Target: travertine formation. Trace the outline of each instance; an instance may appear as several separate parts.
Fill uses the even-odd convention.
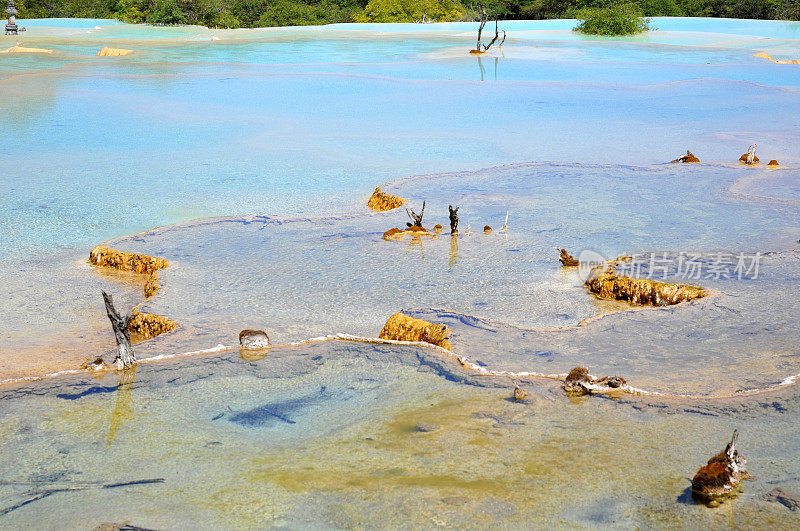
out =
[[[129,325],[130,332],[136,334],[143,339],[149,339],[157,336],[161,334],[170,332],[177,328],[177,324],[169,318],[162,316],[138,311],[137,309],[133,309]]]
[[[424,236],[429,237],[437,236],[421,226],[411,226],[404,230],[397,228],[390,229],[383,234],[383,239],[387,241],[396,240],[402,240],[406,235],[410,235],[412,237],[420,237]]]
[[[450,330],[446,326],[435,324],[419,319],[415,319],[406,315],[401,312],[397,312],[389,318],[378,338],[391,340],[417,342],[425,342],[442,347],[448,350],[452,350],[452,346],[449,341]]]
[[[89,259],[90,263],[98,266],[107,267],[123,271],[130,271],[143,274],[149,274],[150,276],[144,288],[145,297],[148,298],[158,291],[160,287],[157,271],[165,268],[169,266],[169,262],[164,259],[143,254],[129,253],[116,250],[103,245],[99,245],[91,250]]]
[[[101,57],[112,57],[125,56],[133,53],[133,50],[123,49],[108,47],[104,47],[98,52],[96,56]]]
[[[14,46],[4,50],[0,51],[0,53],[39,53],[52,54],[53,50],[48,49],[23,47],[22,45],[18,44]]]
[[[131,271],[144,274],[151,274],[160,269],[168,267],[169,263],[167,260],[160,258],[142,254],[124,252],[112,249],[104,245],[98,245],[90,251],[90,262],[95,265],[109,267],[123,271]]]
[[[659,306],[666,306],[688,301],[707,296],[708,292],[700,287],[681,284],[666,283],[644,278],[635,278],[619,275],[616,271],[612,261],[593,269],[585,283],[588,289],[598,297],[602,299],[622,300],[635,304]]]
[[[368,207],[374,211],[382,212],[394,209],[404,205],[407,202],[403,198],[382,192],[379,186],[377,187],[368,201]]]
[[[692,492],[695,498],[710,505],[716,505],[725,500],[736,496],[739,491],[738,486],[743,479],[747,479],[749,475],[745,468],[746,458],[738,453],[735,446],[739,431],[734,430],[731,442],[727,444],[724,450],[710,459],[707,464],[700,468],[692,480]]]

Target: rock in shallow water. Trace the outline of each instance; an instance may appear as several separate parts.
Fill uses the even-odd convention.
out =
[[[434,431],[439,429],[440,427],[439,425],[432,423],[422,422],[418,422],[414,427],[414,431],[426,433]]]
[[[765,501],[780,503],[792,511],[797,511],[800,507],[800,496],[788,490],[781,487],[776,487],[764,496]]]
[[[728,499],[735,497],[739,492],[739,483],[750,476],[745,468],[746,458],[738,453],[735,447],[738,436],[738,431],[734,430],[731,442],[727,444],[724,450],[710,459],[707,464],[700,468],[692,480],[692,493],[695,499],[710,506],[714,506]]]
[[[450,330],[446,326],[435,324],[419,319],[415,319],[403,314],[402,312],[397,312],[390,317],[381,332],[378,338],[383,339],[402,341],[425,342],[439,346],[448,350],[452,350],[452,346],[449,341]]]
[[[255,330],[248,329],[240,331],[239,338],[240,344],[242,348],[252,350],[269,348],[271,346],[268,335],[263,330]]]

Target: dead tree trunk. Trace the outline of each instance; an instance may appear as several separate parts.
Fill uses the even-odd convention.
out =
[[[481,8],[480,17],[480,21],[478,33],[477,38],[477,42],[475,50],[479,52],[481,51],[481,37],[482,31],[488,19],[486,13],[485,9]]]
[[[129,322],[131,318],[130,314],[124,317],[121,316],[114,306],[112,297],[103,291],[103,296],[107,313],[112,325],[118,347],[118,353],[114,361],[114,365],[119,369],[127,369],[136,363],[135,353],[130,339]]]
[[[425,205],[425,200],[423,203],[422,210],[418,216],[413,210],[406,208],[407,214],[412,220],[414,224],[406,222],[408,227],[422,227],[422,220],[424,215]]]
[[[488,45],[482,45],[481,40],[482,32],[488,20],[488,16],[484,7],[480,7],[480,16],[476,47],[473,51],[475,53],[484,53],[499,39],[498,21],[496,18],[495,22],[495,35]],[[506,33],[505,31],[502,39],[498,46],[499,48],[504,42],[506,37]]]

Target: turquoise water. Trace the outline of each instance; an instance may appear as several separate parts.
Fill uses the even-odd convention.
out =
[[[480,58],[469,56],[475,24],[357,25],[249,30],[135,26],[100,20],[23,20],[29,31],[21,37],[0,36],[0,51],[16,44],[53,50],[53,54],[0,54],[0,186],[0,271],[7,291],[0,308],[0,460],[0,527],[56,527],[90,527],[109,520],[156,528],[378,527],[405,522],[408,527],[797,527],[797,514],[762,497],[775,486],[800,491],[797,437],[799,356],[797,295],[800,192],[800,66],[753,57],[764,50],[777,59],[800,59],[798,22],[658,18],[653,33],[622,39],[585,38],[571,32],[574,21],[508,21],[506,45]],[[172,264],[160,274],[162,290],[140,308],[175,319],[179,329],[135,346],[143,363],[134,371],[94,377],[81,372],[26,382],[15,379],[72,369],[98,354],[111,361],[114,347],[99,292],[109,290],[123,311],[142,302],[144,278],[88,266],[88,250],[107,239],[114,248],[166,257]],[[671,262],[663,279],[705,286],[712,296],[675,307],[642,310],[591,297],[576,271],[562,269],[556,260],[558,247],[613,256],[632,253],[647,273],[649,252]],[[711,510],[690,502],[687,477],[723,447],[735,427],[755,478],[736,502]],[[367,196],[382,183],[416,210],[426,201],[425,225],[447,224],[447,204],[461,205],[460,236],[386,242],[382,233],[406,223],[405,211],[367,212]],[[401,310],[452,329],[453,355],[432,348],[352,340],[377,336],[389,315]],[[557,380],[580,364],[599,376],[618,374],[641,394],[571,403]],[[716,277],[708,271],[718,255],[761,254],[757,278]],[[248,353],[234,347],[243,328],[264,328],[278,345],[268,352]],[[706,274],[688,280],[674,265],[695,252]],[[763,163],[752,169],[736,162],[753,142]],[[126,57],[94,57],[104,45],[134,50]],[[508,399],[515,381],[532,393],[522,405]],[[666,165],[690,148],[703,164]]]

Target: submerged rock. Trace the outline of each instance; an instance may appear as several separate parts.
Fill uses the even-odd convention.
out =
[[[671,163],[699,163],[700,161],[691,151],[687,150],[686,155],[680,157],[671,161]]]
[[[84,363],[81,367],[83,369],[88,370],[94,373],[104,373],[110,370],[110,366],[104,361],[102,357],[96,357],[94,360],[88,361]]]
[[[515,385],[513,393],[513,399],[515,403],[519,401],[524,400],[528,395],[527,391],[521,388],[516,384]]]
[[[452,350],[452,346],[449,341],[450,330],[446,326],[435,324],[419,319],[415,319],[406,315],[401,312],[397,312],[389,318],[378,338],[391,340],[417,342],[425,342],[442,347],[448,350]]]
[[[564,249],[560,249],[560,256],[559,260],[564,267],[570,267],[579,266],[579,261],[571,255]]]
[[[746,458],[739,454],[735,447],[738,436],[738,431],[734,430],[731,442],[727,444],[724,450],[710,459],[707,464],[700,468],[692,480],[692,492],[695,499],[712,506],[735,496],[739,493],[739,483],[750,476],[745,468]]]
[[[133,525],[128,521],[120,523],[108,522],[103,522],[95,527],[93,531],[152,531],[154,530]]]
[[[133,50],[124,49],[108,47],[104,47],[95,55],[98,57],[110,57],[125,56],[133,53]]]
[[[257,330],[245,329],[240,332],[239,339],[240,344],[243,349],[256,350],[269,348],[271,344],[267,333],[261,330]]]
[[[615,269],[613,263],[606,263],[593,269],[585,283],[588,289],[598,297],[602,299],[622,300],[634,304],[660,306],[672,305],[708,296],[708,292],[703,288],[690,285],[667,283],[644,278],[636,278],[619,275]]]
[[[435,234],[420,226],[411,226],[404,230],[397,228],[390,229],[383,234],[383,239],[387,241],[398,240],[402,240],[407,235],[414,237],[420,237],[424,236],[429,237],[435,237]]]
[[[129,327],[130,332],[138,335],[143,339],[149,339],[165,333],[171,332],[177,328],[177,324],[169,318],[163,316],[142,312],[135,309],[132,312]]]
[[[414,427],[414,431],[419,432],[426,433],[434,431],[439,429],[441,427],[438,425],[433,423],[423,422],[418,422]]]
[[[579,396],[589,394],[595,394],[612,393],[616,391],[620,391],[626,384],[626,380],[618,376],[595,378],[590,374],[588,368],[584,367],[575,367],[568,375],[562,385],[567,394]]]
[[[377,187],[368,201],[368,207],[374,211],[382,212],[394,209],[404,205],[407,202],[403,198],[382,192],[379,186]]]
[[[769,502],[774,502],[782,504],[792,511],[797,511],[800,507],[800,496],[788,490],[781,487],[776,487],[764,496],[764,499]]]

